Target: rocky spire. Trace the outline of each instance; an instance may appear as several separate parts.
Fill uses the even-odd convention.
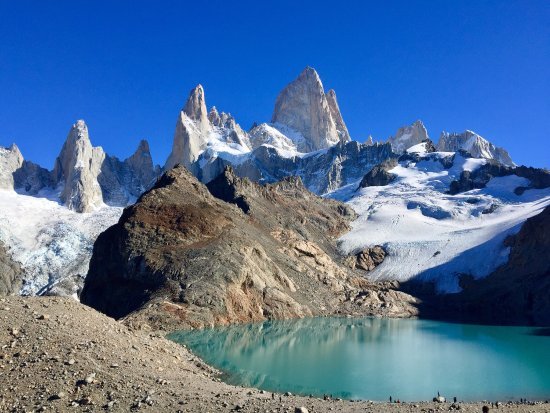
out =
[[[91,144],[88,133],[88,128],[83,120],[79,120],[72,127],[55,163],[53,174],[54,182],[62,187],[60,195],[61,200],[69,208],[79,212],[88,212],[101,205],[103,199],[101,188],[97,180],[105,155],[101,147],[94,148]]]
[[[300,143],[298,149],[302,151],[313,151],[326,148],[339,142],[342,138],[338,132],[337,122],[334,117],[339,118],[340,124],[345,127],[337,106],[335,98],[333,99],[334,107],[332,111],[317,72],[312,67],[306,67],[297,78],[281,91],[277,98],[272,118],[272,123],[284,125],[299,133],[304,137],[304,141]],[[347,130],[342,129],[343,137],[346,140]]]
[[[210,110],[208,114],[208,119],[213,126],[220,126],[221,121],[220,116],[215,106],[213,106]]]
[[[181,164],[189,168],[198,157],[205,146],[212,126],[208,119],[206,108],[205,96],[203,88],[200,84],[190,91],[190,93],[184,108],[180,113],[176,125],[172,149],[164,168],[166,170],[173,168],[176,164]]]
[[[187,101],[183,110],[186,115],[191,119],[197,122],[201,129],[206,130],[209,128],[208,115],[206,107],[204,91],[203,87],[199,83],[195,88],[191,90]]]
[[[389,138],[389,142],[390,142],[392,146],[392,150],[396,153],[400,154],[405,152],[409,148],[426,140],[430,138],[424,125],[421,120],[416,120],[412,125],[399,128],[395,136]]]
[[[374,144],[373,138],[372,135],[369,135],[367,140],[366,140],[365,144],[370,146]]]
[[[334,89],[330,89],[326,96],[330,111],[332,117],[335,123],[338,134],[341,142],[345,143],[351,140],[350,136],[344,121],[341,114]]]

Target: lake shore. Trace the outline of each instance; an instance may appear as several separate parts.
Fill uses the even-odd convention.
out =
[[[229,385],[220,381],[218,373],[182,346],[168,340],[158,333],[134,330],[69,298],[48,297],[36,298],[9,297],[0,299],[0,412],[51,411],[87,411],[208,412],[238,411],[245,412],[294,412],[296,408],[305,407],[310,412],[422,412],[453,410],[452,403],[418,402],[410,403],[376,403],[365,401],[327,400],[289,395],[275,394],[258,390]],[[494,411],[513,412],[550,412],[550,404],[539,402],[535,404],[503,404]],[[481,412],[483,406],[491,403],[458,403],[461,412]]]

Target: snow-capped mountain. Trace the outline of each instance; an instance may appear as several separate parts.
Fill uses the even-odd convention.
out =
[[[165,171],[182,163],[203,183],[209,183],[231,165],[236,175],[263,183],[275,182],[289,176],[299,176],[307,189],[319,195],[345,200],[360,215],[350,232],[340,239],[340,249],[345,256],[381,244],[388,254],[382,265],[365,275],[374,280],[418,280],[434,282],[440,292],[459,292],[461,274],[483,277],[507,260],[508,249],[502,244],[505,238],[519,229],[521,223],[550,203],[548,171],[515,166],[507,152],[470,131],[459,134],[443,133],[436,148],[431,142],[426,128],[421,121],[402,127],[385,143],[373,142],[372,137],[364,144],[351,140],[333,91],[325,92],[318,74],[309,66],[278,95],[271,122],[256,124],[248,131],[243,130],[232,116],[213,107],[208,111],[204,89],[200,84],[192,90],[177,119],[172,149],[164,167]],[[76,293],[87,270],[93,243],[98,234],[118,220],[123,207],[134,202],[160,176],[160,168],[153,165],[148,143],[142,140],[135,153],[123,161],[108,155],[99,147],[92,147],[86,123],[79,121],[72,126],[52,172],[24,159],[16,145],[0,149],[0,241],[14,260],[21,264],[24,279],[21,293],[34,294],[52,291],[67,294]]]
[[[341,238],[340,248],[344,254],[350,254],[374,245],[381,245],[388,252],[385,261],[368,275],[371,280],[420,281],[434,283],[439,292],[453,293],[461,290],[460,281],[462,276],[469,275],[478,278],[486,276],[507,261],[509,248],[503,243],[507,236],[516,233],[526,219],[541,212],[550,202],[550,174],[546,171],[523,167],[517,168],[497,167],[494,176],[486,173],[491,161],[472,157],[464,153],[444,152],[430,152],[426,150],[427,142],[412,147],[396,162],[387,166],[386,171],[392,178],[383,182],[365,182],[360,186],[345,188],[328,195],[348,202],[360,216],[352,225],[352,230]],[[485,178],[475,188],[452,194],[450,188],[465,176],[475,176],[476,172]]]
[[[239,176],[262,182],[274,182],[291,175],[300,176],[308,189],[320,195],[348,184],[362,177],[366,170],[394,155],[389,144],[361,144],[351,141],[333,90],[325,94],[320,78],[314,69],[307,67],[298,77],[281,91],[276,101],[271,123],[256,124],[246,133],[230,114],[219,113],[214,106],[207,114],[205,92],[200,84],[192,90],[177,120],[172,150],[163,169],[167,170],[179,163],[191,170],[202,182],[207,183],[221,174],[226,166],[231,165]]]

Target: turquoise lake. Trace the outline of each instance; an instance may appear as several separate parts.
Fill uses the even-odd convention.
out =
[[[550,328],[485,326],[447,323],[426,320],[357,318],[314,318],[298,320],[269,322],[172,333],[167,338],[186,345],[206,362],[224,372],[224,381],[233,384],[253,387],[273,391],[320,396],[325,394],[348,399],[388,400],[391,394],[394,400],[411,401],[430,400],[439,392],[450,400],[455,396],[462,401],[532,399],[550,399]]]

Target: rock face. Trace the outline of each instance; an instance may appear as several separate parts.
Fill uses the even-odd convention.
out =
[[[392,158],[372,168],[362,179],[358,189],[367,187],[372,186],[385,186],[392,182],[398,175],[388,172],[399,164],[395,158]]]
[[[84,121],[79,120],[72,127],[64,144],[60,154],[56,160],[53,172],[55,182],[61,183],[63,187],[60,196],[61,201],[70,208],[78,212],[88,212],[97,208],[102,204],[102,191],[96,179],[101,170],[101,166],[105,158],[105,154],[101,148],[93,148],[89,139],[88,129]]]
[[[392,145],[392,149],[396,154],[401,154],[405,153],[407,149],[429,139],[427,131],[421,120],[417,120],[412,125],[399,128],[395,136],[389,138],[388,142]]]
[[[476,158],[493,159],[507,166],[516,166],[507,151],[503,148],[497,147],[485,139],[470,130],[467,130],[461,134],[442,132],[437,147],[437,151],[450,152],[456,152],[462,150],[467,152]]]
[[[327,148],[339,142],[347,142],[350,137],[339,110],[334,90],[325,95],[322,83],[316,71],[308,66],[297,78],[283,89],[277,98],[272,118],[272,123],[281,124],[301,134],[304,139],[297,148],[302,152],[309,152]]]
[[[7,250],[6,246],[0,241],[0,296],[12,295],[18,293],[21,287],[22,271],[20,265],[12,259]]]
[[[14,179],[13,174],[19,169],[20,169],[23,163],[23,157],[17,145],[13,144],[8,148],[0,147],[0,189],[13,189],[14,185]]]
[[[142,140],[133,155],[123,161],[113,156],[106,155],[101,167],[100,173],[97,177],[97,181],[102,191],[102,199],[104,203],[113,206],[124,206],[135,201],[142,193],[153,185],[160,172],[160,168],[154,166],[147,141]]]
[[[167,170],[179,163],[192,170],[192,165],[197,159],[199,155],[204,148],[211,130],[211,126],[206,109],[204,90],[202,86],[198,85],[191,91],[184,107],[180,112],[176,125],[172,150],[166,163],[165,168]]]
[[[290,178],[276,184],[264,186],[239,178],[229,169],[209,184],[209,188],[200,183],[183,167],[176,167],[165,174],[150,191],[144,194],[136,204],[126,209],[118,224],[101,234],[96,242],[90,268],[81,297],[81,301],[115,318],[128,317],[129,322],[169,325],[173,328],[189,326],[200,326],[262,320],[269,318],[290,318],[329,313],[355,306],[353,298],[369,287],[369,283],[340,262],[334,239],[348,228],[348,221],[355,216],[353,211],[341,203],[320,198],[306,191],[299,178]],[[387,294],[389,290],[372,287],[373,298],[356,310],[361,313],[383,311],[381,305],[375,306],[372,300],[382,303],[377,294]],[[395,291],[404,316],[414,311],[409,303],[415,300]]]
[[[209,172],[212,163],[215,163],[218,154],[215,149],[220,144],[231,148],[232,153],[235,149],[233,145],[239,145],[238,153],[245,153],[250,151],[250,142],[248,136],[236,122],[231,115],[223,112],[220,114],[214,106],[207,114],[205,96],[203,87],[199,85],[192,90],[184,107],[180,113],[177,121],[172,150],[163,169],[168,170],[181,163],[197,176],[205,175],[207,180],[214,178]],[[201,168],[201,164],[207,164],[206,168]],[[203,162],[198,160],[202,154]]]
[[[474,319],[478,322],[488,322],[492,323],[550,325],[550,259],[550,207],[546,207],[543,212],[527,220],[516,235],[509,238],[504,242],[510,247],[509,261],[487,277],[478,281],[464,279],[462,292],[456,295],[447,297],[445,306],[454,313],[450,317],[469,319]]]
[[[351,140],[349,133],[342,117],[339,106],[337,102],[336,93],[334,89],[330,89],[326,96],[330,111],[332,117],[336,125],[337,132],[341,142],[347,142]]]

